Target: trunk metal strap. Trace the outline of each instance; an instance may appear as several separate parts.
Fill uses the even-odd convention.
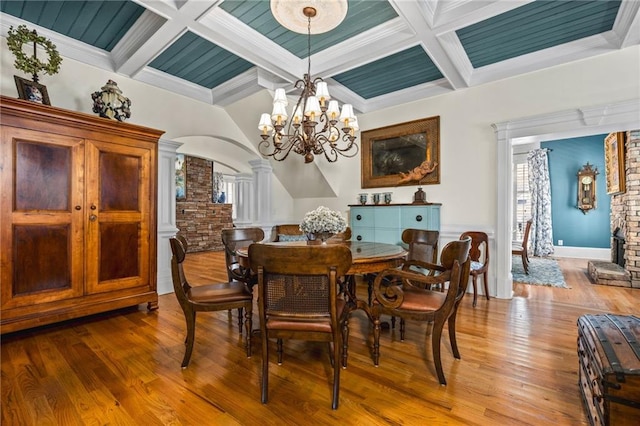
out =
[[[630,329],[621,321],[619,317],[607,314],[606,316],[619,330],[624,336],[627,342],[630,346],[635,354],[638,360],[640,360],[640,343]],[[634,316],[630,316],[629,319],[634,322],[638,323],[640,326],[640,318]]]
[[[623,367],[622,367],[613,347],[609,341],[601,327],[601,324],[606,324],[610,319],[604,316],[596,315],[584,315],[585,320],[589,322],[593,328],[609,362],[616,376],[616,380],[619,382],[624,382],[625,380]]]

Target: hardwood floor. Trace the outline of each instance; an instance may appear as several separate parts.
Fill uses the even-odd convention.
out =
[[[173,294],[160,296],[159,311],[147,312],[143,306],[3,336],[1,348],[2,425],[162,424],[207,425],[309,424],[380,425],[385,424],[546,425],[587,425],[579,393],[576,345],[578,316],[589,313],[639,314],[640,290],[591,285],[586,274],[586,260],[560,259],[569,290],[516,284],[513,300],[479,299],[477,308],[472,307],[472,296],[463,300],[458,320],[458,343],[463,359],[454,361],[448,339],[442,338],[443,367],[449,385],[438,385],[425,325],[408,322],[406,340],[402,343],[396,330],[382,331],[380,367],[374,367],[370,354],[371,329],[364,313],[355,312],[350,322],[349,367],[341,372],[340,409],[331,411],[331,372],[326,345],[303,342],[285,342],[284,364],[280,366],[274,361],[270,368],[269,403],[260,404],[260,345],[255,343],[252,358],[246,358],[234,311],[231,321],[227,312],[198,314],[195,347],[189,368],[180,369],[184,349],[185,320]],[[223,253],[188,254],[186,272],[193,284],[225,279]]]

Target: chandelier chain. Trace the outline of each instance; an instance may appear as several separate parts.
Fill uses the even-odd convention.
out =
[[[308,58],[307,56],[308,62],[308,71],[307,73],[310,77],[311,75],[310,69],[311,65],[311,59],[310,61],[311,53],[311,16],[308,16]]]

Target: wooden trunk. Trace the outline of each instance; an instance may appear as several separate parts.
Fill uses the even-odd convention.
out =
[[[608,315],[583,315],[578,319],[579,384],[587,415],[592,425],[612,425],[616,426],[633,425],[640,425],[640,318],[633,316]]]
[[[5,333],[99,312],[146,303],[151,310],[157,307],[156,264],[157,140],[163,132],[76,112],[16,99],[1,97],[0,195],[0,246],[1,332]]]

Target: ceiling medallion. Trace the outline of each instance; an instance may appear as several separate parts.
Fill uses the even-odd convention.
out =
[[[313,27],[310,31],[311,34],[322,34],[335,28],[343,21],[346,16],[348,8],[347,0],[271,0],[270,5],[272,13],[275,18],[283,27],[300,34],[307,34],[308,28],[308,16],[305,12],[305,8],[311,8],[315,10],[313,17]]]
[[[326,31],[336,27],[346,15],[347,2],[334,0],[281,1],[271,0],[272,11],[277,20],[292,31],[296,31],[297,25],[289,25],[294,19],[286,25],[282,20],[287,13],[291,16],[303,15],[306,19],[308,40],[308,70],[302,79],[296,81],[294,88],[303,90],[290,116],[287,112],[288,100],[284,88],[275,89],[272,114],[262,113],[258,126],[262,140],[259,144],[261,154],[279,161],[285,160],[291,151],[304,156],[305,163],[313,162],[315,155],[323,155],[330,162],[335,162],[339,156],[352,157],[358,153],[358,147],[355,143],[355,132],[359,130],[357,119],[350,104],[345,104],[340,111],[338,102],[330,97],[327,84],[320,76],[312,80],[310,71],[311,43],[311,22],[313,17],[315,26],[317,16],[332,16],[322,22]],[[330,8],[339,6],[340,20],[336,20]],[[323,14],[316,7],[330,7]],[[293,4],[300,8],[294,11]]]

